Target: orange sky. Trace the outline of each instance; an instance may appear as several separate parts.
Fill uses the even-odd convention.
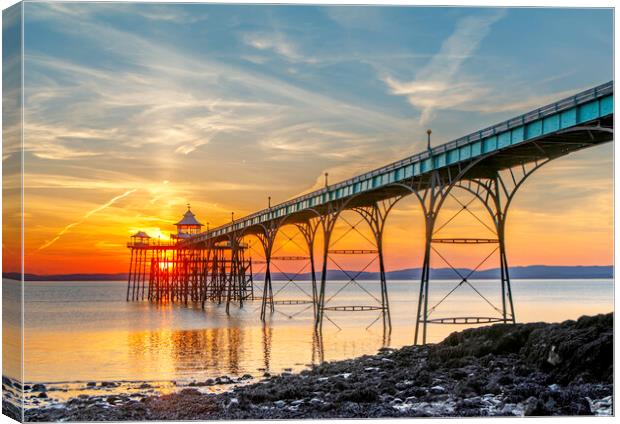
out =
[[[245,202],[244,192],[237,195],[224,190],[218,197],[227,199],[223,205],[204,201],[205,195],[193,194],[183,181],[171,181],[141,185],[122,191],[111,188],[95,189],[52,182],[39,189],[28,175],[26,181],[26,272],[41,274],[70,273],[113,273],[127,271],[128,252],[125,246],[129,236],[138,230],[146,230],[151,236],[166,239],[189,202],[200,221],[212,227],[227,222],[232,209],[240,216],[262,206],[256,202]],[[611,265],[613,250],[611,160],[602,161],[601,166],[592,167],[591,187],[581,180],[582,174],[588,174],[593,161],[612,150],[609,144],[557,160],[539,171],[523,186],[510,210],[507,231],[509,262],[512,266],[538,264],[569,265]],[[412,196],[400,202],[390,214],[385,235],[386,264],[389,270],[420,266],[423,237],[423,223],[417,200]],[[473,267],[493,249],[488,244],[476,247],[439,246],[440,251],[456,266]],[[489,231],[468,214],[462,213],[437,235],[445,237],[493,237]],[[372,248],[370,244],[354,231],[332,248]],[[352,269],[365,265],[370,258],[362,257],[339,258],[341,267]],[[451,217],[459,208],[453,200],[447,202],[440,216],[440,224]],[[289,242],[277,254],[304,254],[301,248]],[[293,227],[284,227],[283,232],[301,244],[303,240]],[[483,210],[475,203],[470,208],[486,222],[490,223]],[[343,221],[331,240],[336,240],[347,228]],[[482,268],[496,267],[498,258],[494,255]],[[576,204],[571,195],[582,192],[585,202]],[[352,211],[342,216],[350,222],[359,220]],[[441,259],[434,257],[433,267],[445,266]],[[287,271],[297,267],[293,264],[279,264]],[[54,197],[77,200],[49,202]],[[458,197],[465,202],[470,197],[464,193]],[[218,198],[217,194],[209,194],[208,199]],[[281,245],[286,237],[281,237],[276,245]],[[260,254],[253,250],[253,256],[258,259]],[[361,230],[367,236],[371,236],[365,228]]]

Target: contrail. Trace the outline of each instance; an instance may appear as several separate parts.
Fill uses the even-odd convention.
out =
[[[67,233],[70,229],[82,223],[91,216],[96,213],[101,211],[106,208],[110,206],[119,200],[131,194],[138,189],[132,189],[124,193],[113,198],[109,201],[102,205],[88,212],[79,220],[64,227],[54,238],[47,242],[42,245],[38,250],[42,250],[50,246],[58,240],[62,236]]]

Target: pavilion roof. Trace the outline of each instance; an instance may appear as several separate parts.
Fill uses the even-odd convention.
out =
[[[194,215],[189,208],[188,208],[183,217],[180,221],[175,224],[176,226],[183,225],[193,225],[202,226],[204,225],[199,222],[198,222]]]

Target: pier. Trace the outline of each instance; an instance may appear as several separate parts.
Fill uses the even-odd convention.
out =
[[[162,243],[141,232],[134,234],[127,246],[131,251],[127,292],[127,301],[173,302],[200,304],[204,309],[206,301],[224,304],[228,313],[232,306],[241,307],[248,302],[260,302],[260,316],[264,321],[281,307],[299,306],[313,311],[315,329],[320,332],[326,320],[337,326],[330,316],[337,313],[376,313],[385,328],[390,329],[389,285],[385,275],[383,236],[388,216],[399,201],[412,195],[418,201],[425,217],[420,224],[424,229],[425,238],[419,296],[416,309],[415,344],[427,342],[427,324],[453,324],[516,323],[506,247],[506,225],[509,209],[518,190],[534,172],[556,159],[577,151],[613,140],[613,81],[435,147],[431,147],[431,131],[427,131],[427,150],[338,183],[330,184],[326,173],[324,188],[275,205],[238,219],[232,215],[229,223],[204,231],[189,207],[183,219],[176,224],[177,232],[170,242]],[[472,219],[481,220],[468,207],[470,203],[461,199],[463,193],[482,204],[493,225],[486,227],[494,233],[494,237],[437,237],[437,217],[448,198],[456,201],[462,208],[457,212],[471,215]],[[495,315],[453,316],[440,306],[457,288],[468,286],[494,311]],[[472,266],[472,271],[465,276],[442,255],[440,245],[449,245],[465,249],[473,245],[489,245],[490,253]],[[439,259],[454,270],[459,283],[434,305],[429,303],[429,292],[432,288],[431,259]],[[501,275],[497,283],[497,298],[492,299],[480,292],[469,279],[474,272],[486,264],[492,256],[497,256]],[[334,299],[348,286],[367,292],[368,303],[358,304],[335,303]],[[360,274],[371,265],[378,267],[378,293],[372,293],[357,281]],[[296,289],[297,298],[284,297],[282,292],[274,292],[272,278],[275,271],[287,276],[286,286]],[[280,255],[274,247],[277,236],[304,249],[304,255]],[[358,249],[339,245],[344,238],[360,233],[361,225],[372,234]],[[369,260],[366,267],[353,272],[340,265],[344,257],[351,255]],[[280,269],[283,262],[296,262],[303,271],[290,275]],[[329,269],[338,269],[345,273],[349,281],[328,281]],[[308,289],[297,283],[297,277],[302,272],[308,272],[311,278]],[[326,295],[327,284],[342,285],[331,297]],[[337,223],[344,224],[348,230],[336,237],[333,232]],[[258,271],[262,281],[254,281]]]

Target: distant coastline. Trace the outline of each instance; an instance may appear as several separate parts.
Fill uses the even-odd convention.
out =
[[[613,278],[613,266],[565,266],[532,265],[530,266],[510,267],[510,275],[512,279],[608,279]],[[127,279],[127,273],[105,274],[101,273],[85,274],[61,274],[47,275],[25,274],[25,281],[115,281]],[[410,268],[386,272],[387,280],[415,280],[420,278],[421,268]],[[452,280],[459,277],[451,268],[432,268],[430,277],[440,280]],[[494,268],[474,272],[469,279],[496,279],[500,277],[500,272],[498,268]],[[327,276],[329,280],[349,280],[347,274],[339,270],[328,270]],[[378,272],[364,272],[358,276],[357,280],[378,280]],[[20,279],[20,273],[3,273],[3,278],[10,279]],[[310,281],[310,273],[297,275],[296,280],[305,281]],[[272,273],[273,280],[288,279],[281,273]],[[457,268],[462,275],[469,275],[470,269],[464,268]],[[259,280],[263,278],[263,274],[256,274],[254,278]],[[350,275],[356,275],[354,271],[349,271]],[[320,273],[317,273],[317,278],[320,278]]]

